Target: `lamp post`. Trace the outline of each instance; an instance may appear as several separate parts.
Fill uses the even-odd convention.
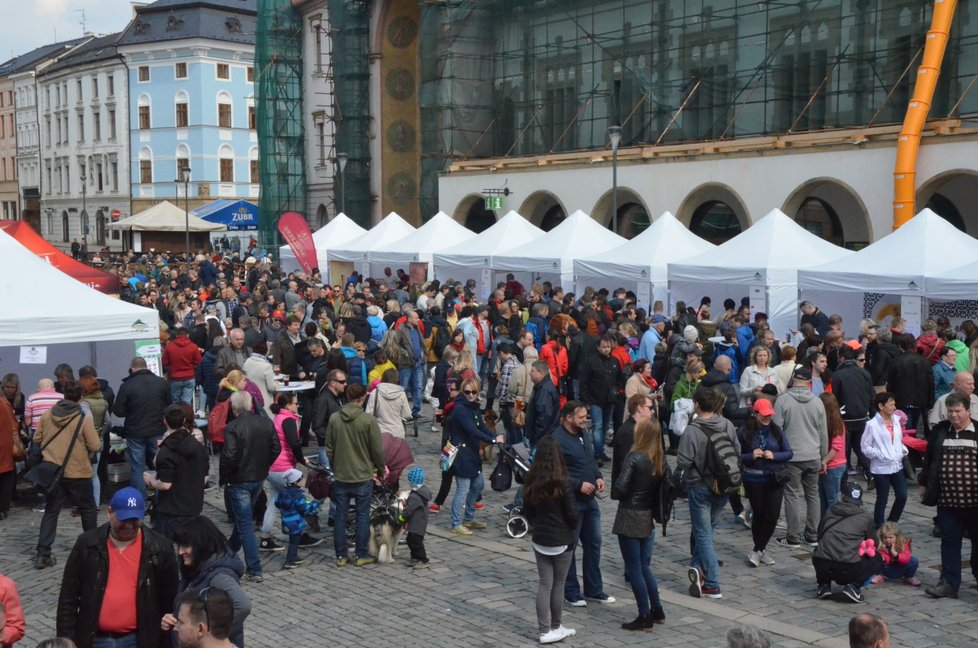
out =
[[[345,200],[346,196],[345,181],[345,169],[349,158],[347,154],[341,152],[336,155],[336,160],[338,168],[340,180],[341,200],[340,199],[341,208],[341,212],[345,214],[346,210]]]
[[[87,261],[87,237],[89,233],[89,229],[87,209],[87,178],[85,174],[81,174],[80,178],[83,194],[83,206],[80,219],[81,223],[82,234],[83,242],[82,247],[83,261]]]
[[[617,185],[617,170],[618,150],[622,134],[621,127],[617,125],[613,125],[608,127],[608,134],[612,148],[613,176],[612,201],[612,231],[618,234],[618,208]]]
[[[184,184],[185,202],[185,268],[189,272],[191,260],[190,259],[189,201],[189,184],[191,177],[191,167],[182,167],[180,170],[181,180]]]

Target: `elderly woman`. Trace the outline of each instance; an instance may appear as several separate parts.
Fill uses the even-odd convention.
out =
[[[652,365],[645,359],[640,359],[632,363],[632,374],[626,382],[624,395],[626,402],[632,395],[639,394],[655,398],[654,392],[658,389],[658,384],[652,376]]]
[[[771,355],[769,349],[762,345],[757,345],[751,349],[749,356],[750,366],[744,369],[740,379],[741,403],[742,407],[750,407],[755,393],[759,393],[766,384],[777,384],[778,380],[776,369],[770,366]]]

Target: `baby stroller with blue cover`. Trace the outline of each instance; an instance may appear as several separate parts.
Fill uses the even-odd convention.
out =
[[[525,443],[503,445],[500,450],[512,467],[513,476],[518,485],[523,483],[531,463],[531,451]],[[521,507],[513,506],[509,513],[508,519],[505,528],[508,536],[515,539],[524,537],[530,531],[530,525],[527,519],[523,516]]]

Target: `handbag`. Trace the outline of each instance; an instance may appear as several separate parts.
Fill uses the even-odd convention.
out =
[[[500,452],[496,465],[490,476],[490,484],[493,491],[502,492],[509,490],[512,486],[513,474],[512,466],[504,453]]]
[[[13,459],[16,462],[24,461],[26,458],[26,450],[20,437],[19,431],[14,428],[12,441]]]
[[[306,488],[312,497],[318,500],[324,499],[330,497],[332,488],[333,481],[328,471],[324,469],[318,469],[309,474],[307,479]]]
[[[790,480],[790,475],[787,469],[788,465],[783,463],[779,469],[770,471],[776,485],[782,486]]]
[[[439,461],[439,467],[442,472],[449,472],[457,456],[459,448],[451,443],[451,440],[447,441],[441,453]]]
[[[64,466],[71,456],[85,417],[79,414],[77,423],[62,465],[53,462],[42,460],[25,473],[24,479],[45,491],[49,492],[57,485],[64,473]],[[41,452],[71,423],[69,419],[50,440],[41,447]]]
[[[910,456],[905,455],[902,460],[903,467],[903,471],[908,481],[914,482],[916,479],[916,470],[913,465],[909,457]]]

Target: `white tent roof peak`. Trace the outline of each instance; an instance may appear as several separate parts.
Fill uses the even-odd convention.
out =
[[[469,267],[481,265],[489,268],[490,259],[493,255],[507,252],[544,236],[544,232],[515,211],[511,210],[487,229],[469,239],[457,251],[434,253],[434,266],[458,266]]]
[[[109,229],[123,230],[185,232],[189,225],[189,231],[196,232],[216,231],[227,230],[226,225],[207,221],[191,214],[187,215],[185,210],[167,201],[163,201],[127,218],[108,225]]]
[[[605,227],[578,209],[551,231],[536,239],[493,258],[493,265],[495,269],[545,272],[557,269],[560,273],[571,272],[574,259],[592,256],[619,246],[627,241],[623,238]]]
[[[371,258],[373,262],[375,253],[379,257],[387,253],[393,253],[414,255],[421,254],[430,254],[436,251],[447,250],[464,243],[476,235],[471,231],[463,226],[443,212],[439,212],[419,228],[399,239],[371,249]]]
[[[329,260],[353,261],[362,260],[364,257],[363,253],[376,249],[403,238],[416,229],[393,211],[376,225],[362,235],[336,248],[329,250]]]

